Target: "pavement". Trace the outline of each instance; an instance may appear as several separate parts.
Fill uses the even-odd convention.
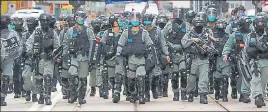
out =
[[[257,108],[254,104],[254,100],[255,99],[251,98],[251,102],[247,104],[238,102],[238,99],[232,99],[229,95],[229,102],[222,102],[221,99],[218,101],[214,100],[214,95],[209,95],[208,98],[209,104],[199,104],[199,97],[195,98],[194,102],[180,101],[172,101],[173,95],[171,88],[171,84],[170,83],[168,93],[170,97],[164,97],[156,99],[151,98],[151,102],[146,102],[146,104],[138,104],[138,102],[134,104],[129,102],[125,100],[125,96],[121,95],[121,99],[119,103],[112,103],[111,92],[109,98],[109,99],[100,98],[98,92],[96,94],[93,98],[89,94],[89,85],[88,88],[86,99],[87,103],[81,106],[77,103],[71,104],[67,103],[67,100],[62,99],[62,94],[60,89],[61,87],[57,85],[58,91],[52,93],[52,105],[39,105],[38,103],[26,102],[24,98],[13,99],[14,94],[8,94],[6,100],[8,104],[7,106],[2,106],[0,111],[264,111],[268,112],[268,106],[266,106],[261,108]],[[268,98],[266,98],[266,104],[268,105]]]

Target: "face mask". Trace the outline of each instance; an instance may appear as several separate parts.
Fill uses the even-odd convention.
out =
[[[250,38],[250,43],[255,43],[256,42],[256,38]]]
[[[118,26],[119,24],[119,27],[123,27],[124,26],[124,22],[119,22]]]
[[[31,24],[28,24],[27,26],[29,30],[31,30],[35,29],[35,25]]]
[[[16,24],[15,26],[15,30],[18,31],[22,30],[22,24]]]
[[[238,13],[237,16],[240,17],[245,16],[245,14],[241,12],[242,13]]]
[[[15,30],[15,25],[11,24],[9,26],[10,30]]]
[[[174,19],[174,22],[180,25],[181,25],[183,21],[179,18],[175,18],[177,19]]]
[[[216,21],[216,17],[214,16],[209,16],[208,19],[209,22],[213,22]]]
[[[150,21],[144,21],[144,25],[147,26],[147,25],[151,25],[153,23]]]
[[[135,20],[132,20],[131,22],[132,26],[137,27],[139,25],[139,21]]]
[[[196,32],[200,34],[200,32],[201,34],[203,30],[203,26],[195,26],[194,29]]]
[[[76,23],[80,25],[84,25],[84,20],[82,19],[78,19],[77,21],[76,19]]]

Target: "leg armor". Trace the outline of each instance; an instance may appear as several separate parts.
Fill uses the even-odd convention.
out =
[[[67,99],[69,96],[69,89],[68,91],[69,87],[68,78],[61,78],[61,83],[62,89],[63,99]]]
[[[145,77],[141,76],[138,76],[137,80],[138,78],[138,85],[139,99],[139,104],[145,104],[144,91],[145,93]]]
[[[137,91],[136,84],[136,80],[137,79],[133,78],[134,79],[128,78],[129,82],[128,80],[128,90],[130,94],[130,101],[131,103],[135,103],[137,99]]]
[[[52,76],[53,75],[49,74],[45,76],[44,75],[44,80],[45,86],[44,84],[45,92],[44,90],[45,96],[45,101],[46,103],[44,104],[49,105],[53,104],[52,103],[51,100],[51,96],[52,82]]]
[[[154,99],[158,99],[158,91],[157,90],[159,82],[159,77],[161,76],[154,76],[152,80],[152,84],[151,88],[152,88],[153,97]]]
[[[114,94],[114,89],[115,81],[115,77],[110,77],[109,79],[111,90],[112,88],[112,94]],[[113,95],[112,96],[113,98]]]
[[[178,88],[179,82],[179,73],[175,73],[175,71],[172,75],[171,84],[172,82],[172,88],[174,92],[173,102],[174,101],[179,101],[179,90],[178,92],[179,86]]]
[[[39,97],[38,104],[44,104],[44,90],[43,79],[36,79],[36,86],[40,96]]]
[[[78,76],[70,76],[69,85],[70,83],[70,93],[69,91],[70,95],[70,96],[68,100],[68,103],[73,103],[77,100],[78,96],[77,93],[79,92],[77,91],[79,80]]]
[[[168,97],[168,86],[169,78],[169,74],[163,74],[163,84],[162,82],[163,86],[163,97]]]
[[[5,106],[8,104],[5,102],[5,98],[7,94],[9,84],[10,78],[9,76],[3,75],[2,74],[2,79],[1,83],[2,81],[1,86],[1,106]]]
[[[145,96],[146,102],[150,102],[150,79],[148,74],[146,74],[145,79]]]
[[[120,100],[120,95],[122,83],[122,80],[123,78],[121,74],[115,74],[115,79],[114,86],[113,90],[114,88],[113,97],[113,101],[112,99],[113,103],[118,103]]]
[[[187,77],[186,70],[181,70],[181,80],[180,78],[181,82],[181,100],[187,100],[186,92],[187,82]]]
[[[222,81],[223,81],[222,88],[221,92],[223,96],[222,99],[223,102],[228,102],[228,97],[227,99],[228,91],[229,81],[227,76],[225,76]]]
[[[86,94],[87,86],[87,78],[86,77],[84,78],[80,78],[81,86],[79,89],[79,93],[78,98],[79,104],[85,104],[86,102],[86,100],[84,100]]]
[[[102,72],[103,88],[103,92],[102,96],[104,99],[108,99],[109,93],[109,89],[108,76],[107,66],[105,65],[104,64],[104,68]]]
[[[218,100],[219,100],[220,96],[220,87],[222,84],[222,80],[224,79],[220,78],[215,78],[214,82],[215,94],[215,99]]]

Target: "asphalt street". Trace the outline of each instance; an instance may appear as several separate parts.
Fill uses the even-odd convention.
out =
[[[71,104],[67,103],[67,100],[62,99],[62,94],[60,90],[61,87],[58,84],[58,91],[52,93],[52,105],[46,106],[48,105],[39,105],[38,103],[26,102],[24,98],[13,99],[14,94],[8,94],[6,100],[9,105],[1,107],[1,111],[264,111],[268,112],[268,106],[263,107],[258,109],[254,104],[254,100],[255,99],[251,98],[251,102],[247,104],[238,102],[238,99],[232,99],[229,95],[229,102],[222,102],[221,99],[218,101],[214,100],[214,95],[209,95],[208,99],[210,104],[199,104],[199,97],[195,98],[193,103],[185,101],[175,101],[177,102],[172,101],[173,93],[171,89],[171,84],[169,87],[169,92],[168,90],[169,97],[155,99],[151,98],[151,102],[147,102],[146,104],[138,104],[138,102],[134,104],[129,102],[125,100],[126,97],[122,95],[119,103],[112,103],[111,92],[109,98],[109,99],[100,98],[98,92],[94,97],[90,97],[90,92],[88,88],[86,99],[87,103],[81,106],[77,103]],[[268,104],[268,98],[266,98],[266,104]]]

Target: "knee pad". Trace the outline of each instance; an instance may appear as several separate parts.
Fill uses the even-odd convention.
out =
[[[44,81],[46,85],[50,86],[52,81],[52,78],[50,74],[44,76]]]
[[[171,79],[174,80],[178,80],[179,74],[178,72],[173,72],[172,75]]]
[[[77,86],[79,82],[78,76],[71,76],[70,79],[70,85]]]

